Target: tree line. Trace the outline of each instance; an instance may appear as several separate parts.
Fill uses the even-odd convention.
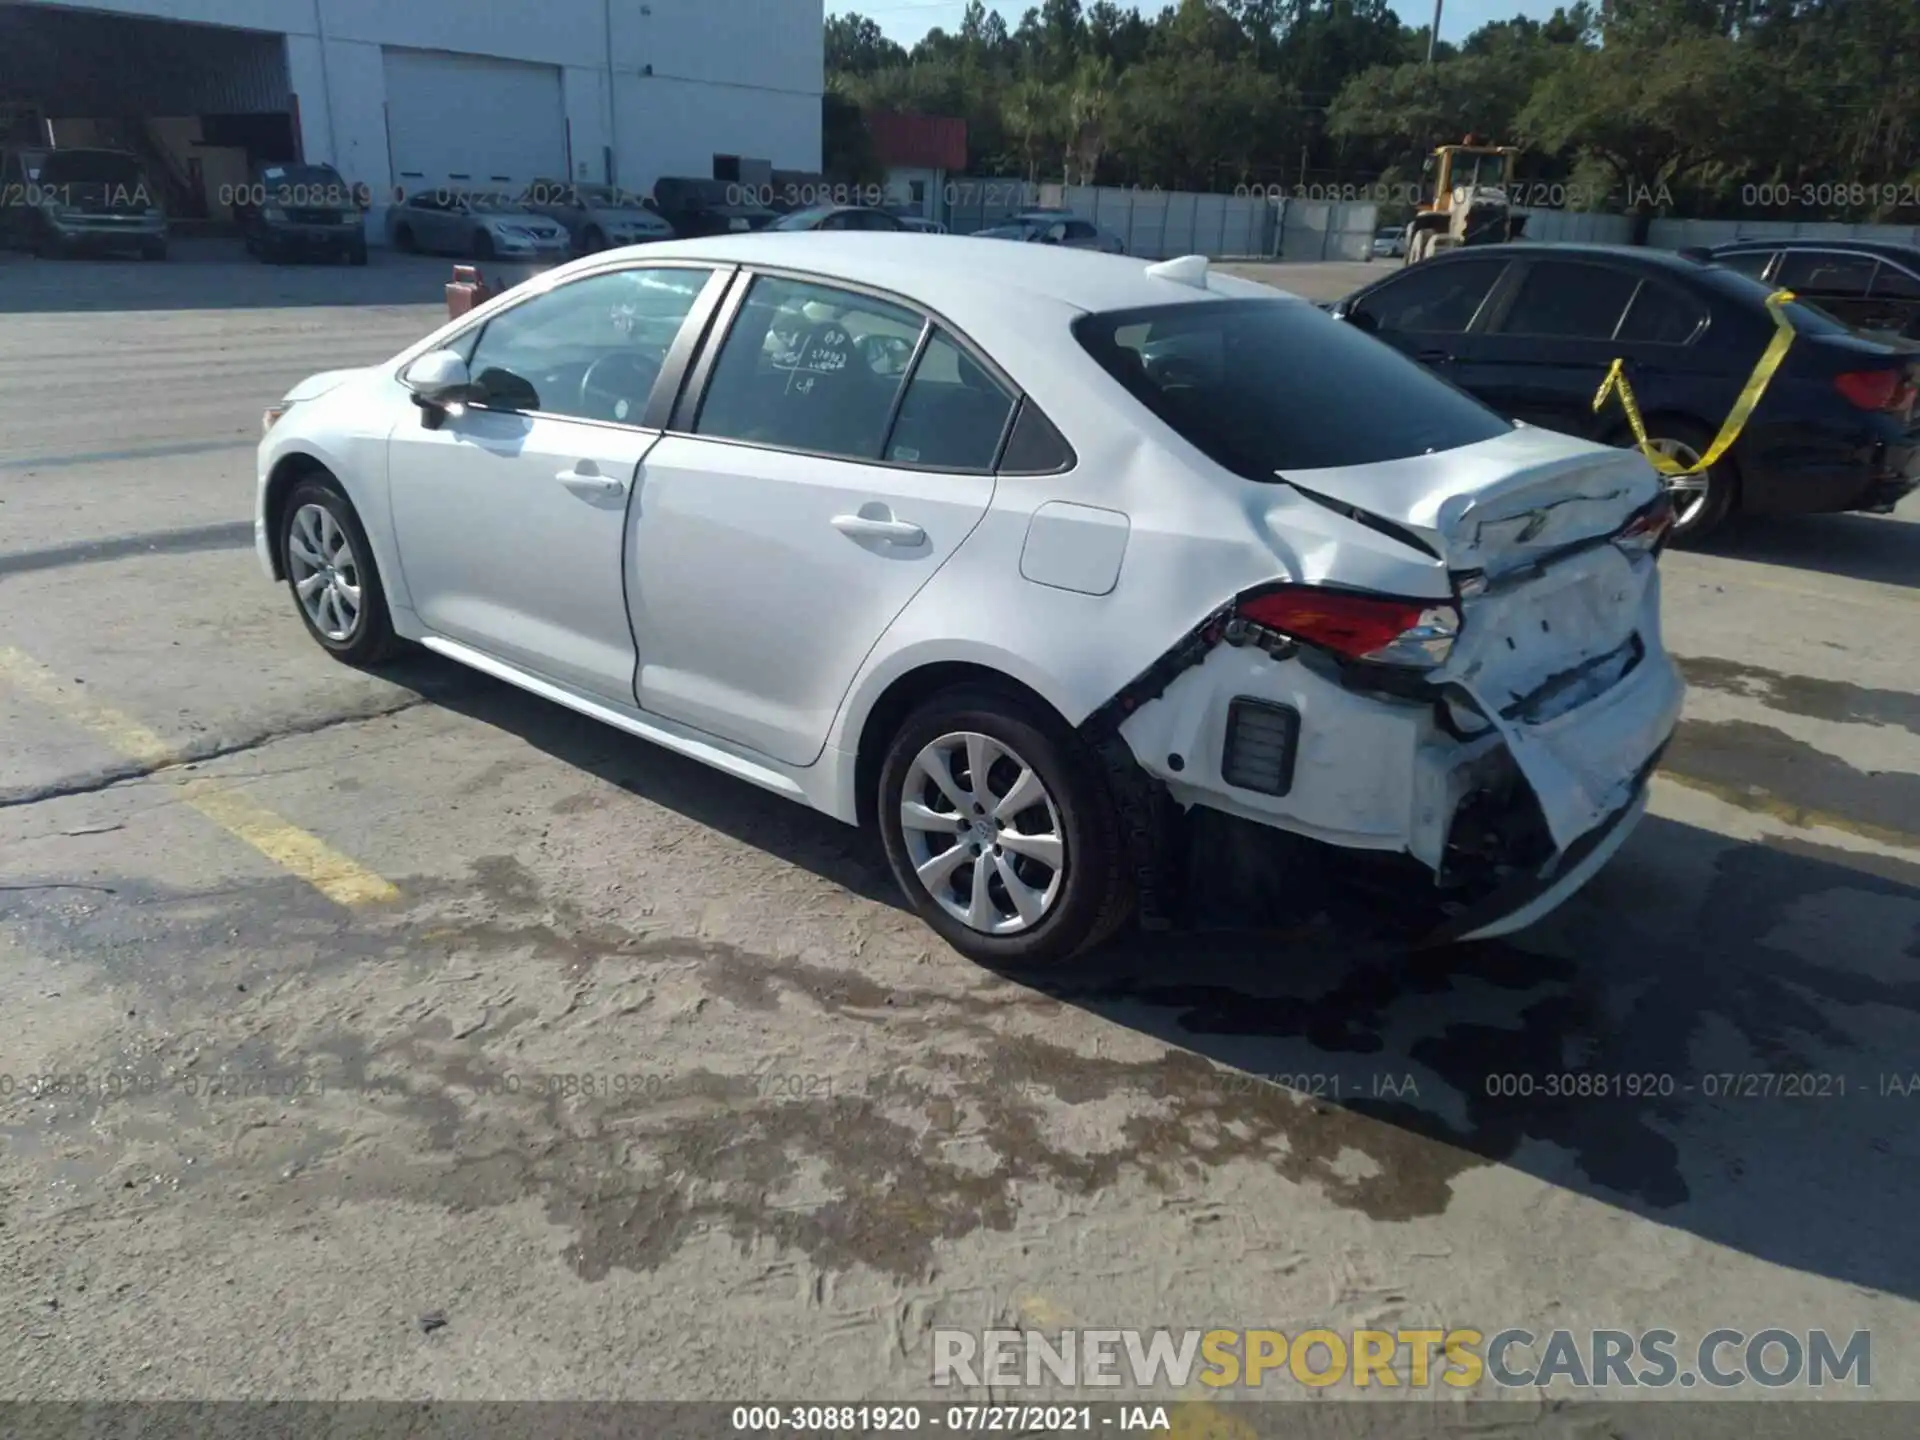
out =
[[[1429,50],[1427,27],[1407,27],[1382,0],[1179,0],[1150,17],[1112,0],[1042,0],[1014,25],[972,0],[957,31],[936,30],[906,49],[857,12],[827,18],[826,162],[831,174],[878,179],[863,116],[871,110],[903,110],[965,119],[971,172],[1075,183],[1226,192],[1252,186],[1288,193],[1412,197],[1427,152],[1468,135],[1522,146],[1523,194],[1570,208],[1712,217],[1870,220],[1920,226],[1920,0],[1599,0],[1578,0],[1542,22],[1516,16]]]

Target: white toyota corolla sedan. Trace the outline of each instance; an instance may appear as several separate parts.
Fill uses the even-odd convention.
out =
[[[1129,921],[1176,922],[1195,822],[1226,824],[1277,894],[1350,875],[1439,938],[1491,937],[1535,921],[1573,893],[1616,851],[1644,810],[1646,781],[1678,718],[1684,688],[1661,642],[1657,558],[1671,519],[1657,476],[1639,455],[1509,423],[1375,340],[1281,291],[1212,272],[1199,256],[1164,262],[925,235],[803,232],[690,240],[597,254],[515,287],[377,366],[315,375],[270,409],[258,458],[257,555],[327,652],[364,665],[416,644],[847,822],[875,826],[908,900],[956,950],[990,965],[1065,961]]]

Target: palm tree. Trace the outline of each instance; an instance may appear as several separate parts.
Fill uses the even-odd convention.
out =
[[[1108,57],[1087,56],[1082,59],[1073,77],[1067,103],[1067,140],[1062,171],[1067,183],[1091,184],[1105,146],[1105,123],[1112,96],[1114,77],[1112,62]]]

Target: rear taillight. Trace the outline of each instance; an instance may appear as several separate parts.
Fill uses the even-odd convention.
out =
[[[1878,412],[1905,412],[1911,410],[1915,396],[1914,387],[1903,372],[1895,370],[1874,370],[1842,373],[1834,377],[1833,385],[1847,401],[1862,410]]]
[[[1380,596],[1300,585],[1280,585],[1241,597],[1236,608],[1240,619],[1348,659],[1428,669],[1444,664],[1460,628],[1460,613],[1451,603]]]
[[[1676,518],[1671,498],[1664,494],[1639,511],[1614,537],[1615,544],[1630,551],[1657,553],[1668,538]]]

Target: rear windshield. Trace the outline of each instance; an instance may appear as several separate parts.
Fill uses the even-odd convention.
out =
[[[1786,303],[1780,308],[1796,333],[1811,336],[1855,334],[1853,328],[1824,309],[1803,300],[1797,299]],[[1701,271],[1699,278],[1744,302],[1762,302],[1775,291],[1776,287],[1746,273],[1730,268],[1723,262]]]
[[[142,183],[143,173],[139,162],[132,156],[116,152],[75,150],[49,152],[40,172],[39,179],[44,184],[99,184],[137,186]]]
[[[1507,433],[1509,422],[1384,344],[1302,301],[1210,301],[1084,316],[1073,325],[1076,337],[1093,358],[1175,431],[1221,465],[1250,480],[1271,480],[1282,472],[1378,463],[1464,447]]]

